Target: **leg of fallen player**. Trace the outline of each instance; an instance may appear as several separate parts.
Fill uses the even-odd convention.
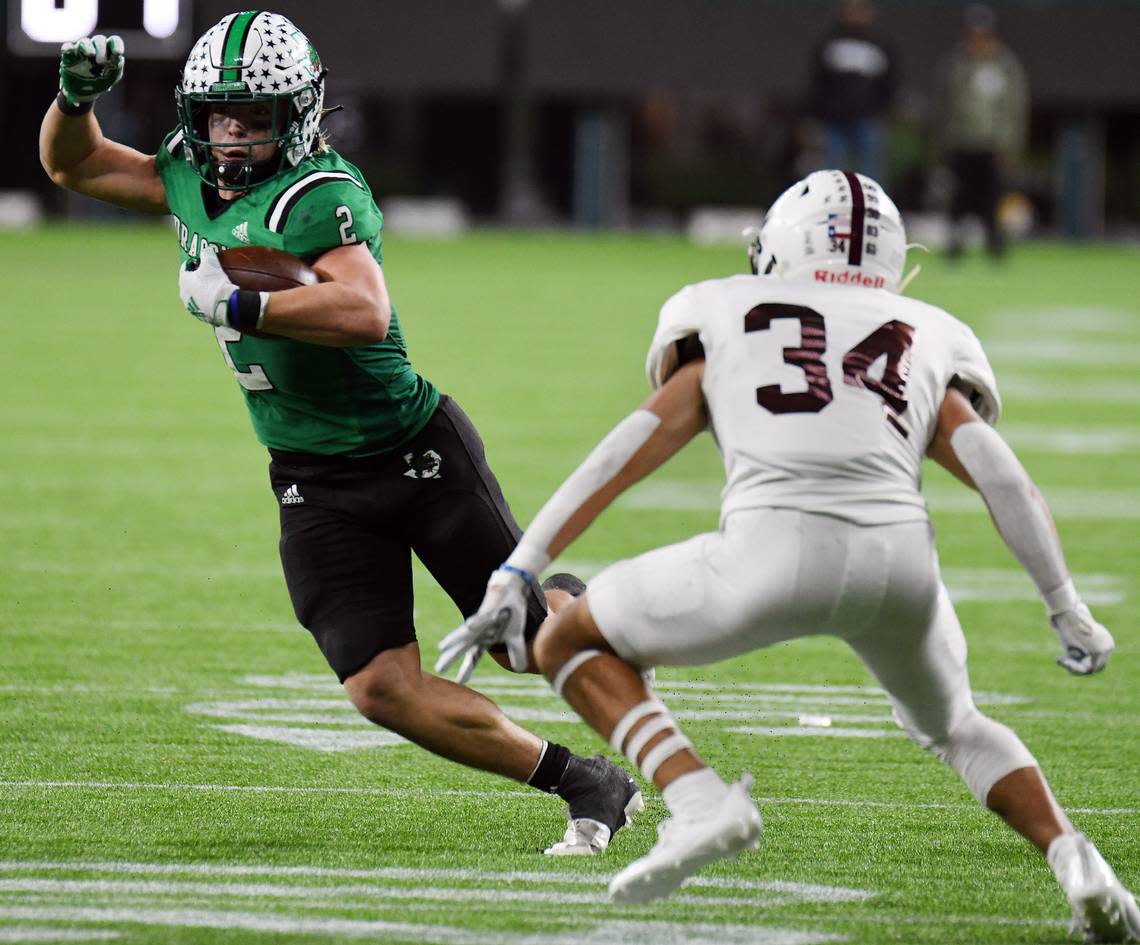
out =
[[[661,836],[652,850],[613,878],[609,893],[614,900],[638,902],[666,896],[703,865],[757,845],[762,826],[761,816],[748,795],[752,779],[747,776],[731,787],[699,758],[662,701],[648,689],[638,669],[615,654],[602,636],[590,612],[587,592],[545,624],[536,639],[535,653],[541,672],[586,722],[641,769],[643,776],[659,788],[672,816],[659,830]]]

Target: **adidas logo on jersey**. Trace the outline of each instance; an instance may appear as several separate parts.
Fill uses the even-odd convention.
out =
[[[835,284],[844,284],[876,288],[884,288],[886,284],[885,278],[881,276],[870,276],[862,273],[849,271],[837,272],[825,270],[814,270],[814,278],[816,282]]]
[[[243,243],[248,244],[251,242],[248,234],[248,229],[249,225],[248,221],[244,221],[233,228],[232,233],[234,237]]]
[[[304,504],[304,498],[300,495],[297,484],[291,484],[281,496],[281,505]]]

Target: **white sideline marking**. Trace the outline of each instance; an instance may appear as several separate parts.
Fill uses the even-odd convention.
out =
[[[1004,398],[1039,402],[1133,404],[1140,402],[1140,384],[1124,381],[1082,379],[1076,383],[1060,384],[1053,378],[1040,378],[1006,373],[999,378],[998,385]]]
[[[156,631],[193,630],[235,632],[259,632],[296,634],[305,631],[296,623],[245,621],[240,620],[231,622],[182,620],[178,619],[164,620],[142,620],[110,619],[98,616],[66,615],[46,618],[23,622],[13,621],[13,625],[63,627],[88,627],[130,630],[152,630]],[[59,573],[92,574],[92,568],[84,565],[60,565],[57,569]],[[22,570],[34,573],[37,569],[29,567]]]
[[[1086,489],[1070,487],[1042,487],[1055,518],[1110,521],[1140,519],[1140,491],[1133,489]],[[617,501],[621,507],[640,510],[717,512],[720,506],[719,495],[723,482],[710,480],[688,482],[676,480],[659,480],[644,483]],[[929,509],[936,512],[971,513],[988,516],[988,511],[979,495],[962,488],[934,488],[923,490]]]
[[[1000,427],[1001,433],[1015,449],[1064,455],[1115,455],[1140,450],[1140,430],[1135,427],[1101,427],[1085,428],[1055,427],[1025,424],[1007,424]]]
[[[401,941],[430,941],[448,945],[493,945],[497,941],[520,944],[527,939],[519,935],[469,932],[453,927],[389,921],[309,918],[238,912],[182,909],[154,909],[55,907],[0,907],[0,917],[25,920],[79,922],[107,922],[189,928],[207,928],[284,934],[333,935],[344,938],[376,938],[384,936]]]
[[[157,875],[186,874],[212,876],[260,876],[411,881],[479,881],[497,884],[536,883],[602,887],[608,879],[604,876],[554,871],[489,871],[459,868],[372,867],[364,869],[256,864],[160,863],[108,861],[0,861],[0,872],[58,871]],[[869,900],[878,894],[870,891],[824,885],[782,881],[691,877],[684,882],[684,887],[761,891],[794,896],[803,902],[852,902]],[[704,897],[701,902],[714,904],[729,901],[720,897]],[[282,886],[277,888],[291,890],[308,887]]]
[[[528,889],[430,887],[419,885],[412,887],[349,885],[315,887],[266,883],[237,883],[233,884],[144,880],[112,880],[108,879],[72,880],[25,878],[21,879],[0,879],[0,893],[21,893],[79,895],[87,894],[154,897],[159,896],[194,896],[289,900],[294,901],[314,900],[343,907],[365,905],[361,900],[422,900],[438,902],[452,902],[461,898],[465,901],[531,903],[547,905],[604,906],[609,904],[608,895],[598,881],[594,892],[556,892]],[[811,901],[827,901],[817,898],[806,900],[796,896],[779,896],[759,902],[753,897],[679,895],[670,901],[683,905],[754,907],[758,905],[780,905]]]
[[[875,739],[901,737],[905,737],[905,733],[896,729],[876,729],[845,727],[805,726],[779,726],[771,727],[746,726],[742,727],[728,727],[727,732],[749,735],[761,735],[767,737],[816,737]]]
[[[189,928],[233,929],[289,935],[322,935],[356,939],[361,938],[434,943],[441,945],[611,945],[616,941],[632,941],[640,938],[648,930],[659,945],[809,945],[847,940],[847,936],[754,926],[616,921],[559,933],[515,933],[496,930],[471,930],[447,926],[388,921],[300,917],[219,910],[50,907],[0,907],[0,917],[75,922],[107,922]]]
[[[1012,601],[1039,602],[1039,595],[1029,576],[1022,569],[976,569],[948,567],[942,569],[942,576],[953,601],[978,601],[997,602]],[[1096,573],[1084,573],[1073,576],[1086,603],[1096,605],[1117,605],[1125,600],[1125,579],[1119,575]]]
[[[82,781],[0,780],[0,787],[15,790],[115,790],[212,792],[306,794],[334,794],[420,798],[425,797],[470,797],[483,798],[512,797],[546,801],[549,796],[533,790],[498,790],[410,788],[384,788],[274,785],[243,785]],[[943,809],[977,809],[974,803],[901,802],[864,799],[825,799],[794,797],[755,797],[756,802],[774,805],[790,805],[858,807],[877,807],[902,810]],[[1116,807],[1110,808],[1065,806],[1066,812],[1115,816],[1140,815],[1140,807]],[[650,797],[648,803],[660,803],[656,797]]]
[[[0,943],[67,942],[107,941],[119,939],[123,936],[120,932],[94,930],[88,931],[46,927],[12,927],[0,929]]]
[[[1042,491],[1055,518],[1096,521],[1140,520],[1140,491],[1133,489],[1090,489],[1045,486]],[[936,512],[974,513],[989,516],[988,511],[980,497],[963,489],[927,489],[924,493],[929,508]]]
[[[327,753],[342,752],[410,744],[400,736],[376,727],[361,731],[348,731],[320,728],[297,728],[274,726],[236,724],[212,726],[219,730],[260,740],[286,744],[295,747]]]
[[[899,736],[889,711],[886,693],[874,687],[746,683],[705,683],[697,681],[679,681],[675,687],[665,682],[658,688],[678,705],[674,714],[681,721],[754,723],[751,727],[726,730],[772,737],[886,738]],[[272,696],[192,703],[184,707],[188,713],[241,723],[212,726],[220,731],[327,753],[352,751],[407,744],[403,739],[375,727],[356,713],[342,695],[326,697],[280,698]],[[513,699],[532,698],[548,704],[540,706],[500,703],[501,711],[517,721],[582,725],[580,718],[568,710],[545,684],[529,680],[480,687],[484,693]],[[1022,696],[979,692],[974,697],[979,704],[1014,704],[1028,701]],[[245,677],[280,692],[289,677]],[[812,718],[827,718],[826,727],[806,721]],[[801,723],[799,727],[777,725],[790,720]],[[858,728],[859,724],[880,725],[879,729]],[[687,703],[702,706],[696,710],[683,708]],[[323,677],[319,689],[325,693]]]
[[[1003,327],[1011,336],[1012,342],[1025,337],[1028,326],[1037,334],[1046,328],[1051,335],[1070,335],[1080,338],[1092,333],[1134,333],[1137,325],[1136,315],[1130,310],[1103,306],[1056,306],[1052,307],[1017,309],[1001,309],[987,313],[987,320],[992,319]]]
[[[1140,346],[1126,343],[1091,342],[1072,339],[1032,338],[1023,338],[1015,340],[998,340],[989,342],[984,346],[990,359],[996,363],[1026,363],[1057,362],[1069,364],[1110,365],[1140,365]]]

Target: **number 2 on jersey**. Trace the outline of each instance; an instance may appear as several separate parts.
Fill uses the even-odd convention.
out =
[[[826,323],[821,313],[807,307],[766,302],[756,306],[743,316],[745,333],[768,330],[776,318],[796,319],[800,324],[801,346],[783,348],[783,361],[804,371],[808,389],[800,392],[784,392],[779,385],[767,385],[756,389],[757,403],[772,413],[818,413],[830,404],[834,396],[823,359],[826,348]],[[910,435],[899,419],[907,407],[906,386],[909,375],[910,349],[913,343],[915,329],[905,322],[893,320],[883,324],[845,354],[842,364],[845,384],[867,390],[883,399],[886,419],[904,438]],[[869,374],[872,364],[885,354],[886,362],[880,379]]]
[[[225,326],[215,326],[215,334],[227,365],[232,371],[243,388],[250,391],[261,391],[274,389],[263,368],[257,364],[251,364],[245,372],[237,367],[229,351],[228,344],[242,340],[242,333],[232,328]]]

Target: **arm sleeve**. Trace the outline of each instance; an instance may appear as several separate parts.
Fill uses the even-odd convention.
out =
[[[539,574],[552,560],[551,544],[565,525],[591,497],[611,481],[650,438],[660,425],[661,419],[650,411],[640,408],[625,418],[596,446],[581,464],[563,483],[537,515],[506,562],[533,575]]]
[[[337,247],[359,243],[374,244],[378,239],[384,220],[368,190],[362,185],[346,180],[333,180],[315,187],[290,208],[283,233],[285,251],[304,259],[312,258]]]
[[[1049,510],[1043,498],[1012,450],[995,430],[983,423],[972,422],[961,425],[950,437],[951,448],[973,480],[986,503],[1000,535],[1033,580],[1050,614],[1073,609],[1078,600]]]
[[[646,363],[646,373],[651,386],[656,390],[663,385],[682,363],[678,343],[692,336],[700,336],[702,324],[695,301],[695,289],[688,285],[666,301],[660,312],[657,328],[648,353]]]
[[[952,383],[968,396],[975,410],[990,425],[996,424],[1001,414],[1002,406],[994,373],[978,339],[967,326],[960,324],[960,333],[956,343],[952,367],[954,377]]]

